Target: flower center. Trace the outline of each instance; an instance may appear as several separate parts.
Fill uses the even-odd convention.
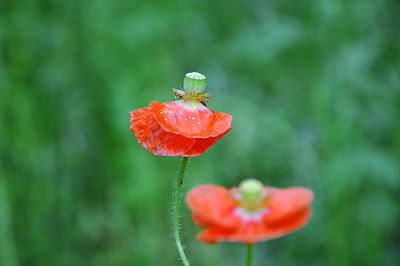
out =
[[[240,206],[247,211],[252,212],[257,212],[265,208],[268,198],[268,194],[264,188],[262,183],[257,180],[253,179],[247,179],[240,183],[239,188],[231,193]]]
[[[256,211],[250,211],[244,208],[239,206],[234,211],[234,215],[239,216],[244,222],[253,221],[259,221],[262,219],[263,215],[269,212],[269,209],[267,208],[263,208]]]
[[[212,96],[208,93],[204,93],[206,85],[206,77],[198,72],[192,72],[186,74],[184,80],[184,90],[172,89],[175,94],[175,98],[178,98],[184,101],[193,102],[199,102],[205,105],[209,100]]]

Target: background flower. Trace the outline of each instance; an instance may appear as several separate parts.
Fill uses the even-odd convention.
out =
[[[202,185],[192,189],[187,195],[186,200],[189,207],[193,212],[192,217],[193,221],[200,226],[206,228],[198,236],[198,240],[208,243],[213,243],[223,241],[228,241],[245,243],[249,244],[280,237],[285,234],[289,233],[305,225],[311,217],[311,211],[310,204],[313,198],[313,194],[309,189],[298,187],[279,189],[272,187],[260,187],[258,198],[249,200],[242,195],[242,188],[234,188],[230,190],[218,185]]]

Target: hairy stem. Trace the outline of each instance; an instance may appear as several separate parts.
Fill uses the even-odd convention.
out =
[[[186,168],[188,157],[183,157],[181,167],[178,176],[177,184],[175,193],[174,198],[173,214],[174,228],[174,235],[177,248],[182,261],[183,265],[188,266],[190,265],[186,256],[183,249],[180,238],[179,225],[179,215],[181,207],[181,199],[183,179]]]

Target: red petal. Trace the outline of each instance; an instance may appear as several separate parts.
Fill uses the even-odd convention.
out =
[[[198,240],[204,242],[208,244],[213,244],[220,241],[227,241],[227,237],[228,237],[236,232],[231,229],[229,229],[221,227],[212,227],[212,228],[201,231],[197,236]]]
[[[196,140],[194,144],[191,149],[184,154],[183,155],[183,156],[190,157],[201,155],[203,153],[211,146],[214,144],[221,138],[229,131],[233,128],[231,126],[227,131],[222,134],[218,135],[217,137],[203,138],[196,138]]]
[[[199,225],[197,226],[206,227],[211,227],[213,224],[209,221],[202,218],[201,216],[194,213],[191,216],[191,217],[195,224]]]
[[[254,243],[266,240],[280,237],[284,235],[300,228],[306,224],[310,218],[312,212],[310,208],[306,208],[295,216],[291,219],[284,222],[280,222],[273,226],[266,225],[261,221],[256,221],[244,222],[240,228],[240,229],[234,232],[218,227],[213,227],[209,229],[202,231],[198,236],[198,240],[208,243],[213,243],[221,241],[228,241],[246,243]]]
[[[156,155],[175,156],[181,155],[191,149],[194,144],[195,140],[180,135],[167,132],[161,127],[148,107],[137,109],[130,112],[131,118],[131,129],[134,133],[139,142],[139,144],[146,148],[150,152]]]
[[[210,109],[199,103],[194,103],[179,101],[172,101],[164,103],[153,101],[149,107],[154,113],[156,118],[165,131],[183,135],[187,137],[198,138],[203,138],[216,137],[228,131],[231,126],[232,116],[221,112],[215,113]]]
[[[285,218],[286,217],[294,214],[308,207],[312,201],[314,197],[313,193],[310,189],[299,187],[292,187],[294,188],[281,189],[277,189],[273,194],[269,200],[268,205],[270,212],[264,216],[264,221],[269,222],[275,222]]]
[[[237,228],[241,220],[233,215],[233,210],[236,206],[235,201],[231,198],[229,190],[221,186],[213,185],[202,185],[191,190],[187,195],[186,200],[187,204],[194,214],[200,224],[206,225],[210,224],[217,225],[228,228]]]

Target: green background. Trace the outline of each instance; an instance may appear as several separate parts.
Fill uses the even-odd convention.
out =
[[[232,187],[247,178],[258,178],[265,184],[279,187],[296,186],[310,187],[314,191],[313,216],[307,227],[278,239],[255,245],[255,265],[397,265],[400,260],[400,122],[400,3],[394,0],[244,1],[125,1],[86,0],[82,1],[41,0],[34,1],[2,0],[0,7],[0,265],[180,265],[172,234],[172,196],[180,158],[154,156],[141,147],[130,130],[129,111],[146,106],[153,100],[168,101],[173,99],[171,88],[181,86],[185,72],[198,71],[207,76],[208,90],[213,96],[210,109],[233,114],[233,130],[201,156],[191,159],[184,183],[184,191],[206,182]],[[182,212],[183,240],[193,265],[244,265],[245,246],[233,243],[221,243],[211,246],[198,242],[195,237],[199,230],[190,220],[190,213],[186,206]]]

